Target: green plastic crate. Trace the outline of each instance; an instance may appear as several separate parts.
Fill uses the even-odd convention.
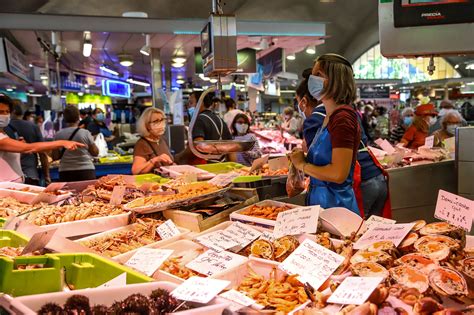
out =
[[[5,246],[13,247],[17,247],[24,246],[28,243],[29,239],[26,237],[14,231],[8,230],[0,230],[0,247],[7,247]],[[2,225],[7,220],[3,219]]]
[[[142,174],[140,175],[135,175],[135,180],[137,184],[141,185],[141,184],[150,182],[155,183],[165,183],[171,180],[161,177],[161,176],[154,174]]]
[[[19,296],[62,291],[62,268],[65,268],[65,277],[68,284],[77,289],[93,288],[99,286],[125,272],[127,273],[127,284],[141,283],[153,281],[153,279],[133,270],[95,254],[83,253],[85,254],[48,254],[41,256],[18,257],[14,260],[6,257],[0,257],[0,291],[15,296]],[[45,268],[26,270],[15,270],[16,266],[25,264],[43,264]]]
[[[264,178],[261,176],[253,175],[249,175],[247,176],[242,176],[236,177],[233,181],[234,184],[245,183],[250,183],[260,181]]]
[[[8,219],[2,218],[0,218],[0,227],[4,227],[3,226],[7,220]]]
[[[199,165],[196,165],[197,168],[216,174],[221,174],[228,173],[232,171],[240,169],[244,167],[244,165],[238,163],[232,162],[224,162],[220,163],[215,163]]]

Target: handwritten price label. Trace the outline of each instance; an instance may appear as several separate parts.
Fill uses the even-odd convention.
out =
[[[360,305],[364,303],[369,297],[372,293],[383,280],[383,277],[347,277],[337,288],[335,292],[329,297],[328,302],[338,304],[351,304]]]
[[[354,244],[354,249],[361,249],[379,241],[392,241],[396,247],[398,246],[413,227],[416,223],[397,224],[393,224],[389,225],[381,223],[373,227],[363,234],[359,240]]]
[[[464,229],[468,232],[470,232],[472,226],[472,222],[474,218],[474,201],[467,199],[445,191],[441,189],[439,192],[434,217],[446,221],[451,224],[460,227]]]
[[[172,291],[171,294],[174,297],[179,300],[195,302],[200,303],[207,303],[211,301],[214,297],[227,287],[230,283],[230,281],[221,280],[194,276],[190,278],[183,283]]]
[[[433,149],[434,141],[434,136],[429,136],[425,138],[425,142],[424,146],[431,149],[432,147]]]
[[[165,240],[171,238],[180,234],[181,233],[172,220],[169,219],[155,229],[160,236],[163,240]]]
[[[395,150],[391,144],[385,139],[380,139],[380,138],[374,141],[379,147],[390,155],[394,153],[395,151]]]
[[[25,246],[22,252],[21,251],[21,255],[23,255],[34,252],[35,251],[39,251],[44,249],[53,237],[55,233],[57,230],[57,228],[49,230],[35,233],[30,239],[28,243]]]
[[[186,267],[204,275],[211,276],[222,272],[245,263],[248,259],[246,257],[228,252],[226,251],[218,252],[212,249],[210,249],[205,252],[188,263]]]
[[[174,250],[166,249],[160,249],[144,248],[140,248],[125,264],[125,265],[141,272],[148,276],[152,276],[159,267],[170,257]]]
[[[320,208],[319,206],[313,206],[309,207],[303,207],[292,209],[279,213],[277,217],[276,222],[274,229],[274,234],[276,238],[282,237],[288,235],[295,235],[305,233],[316,233]]]
[[[260,239],[265,240],[271,243],[272,243],[277,239],[273,233],[271,232],[264,231],[259,238]]]
[[[66,184],[66,182],[55,182],[50,184],[45,188],[44,192],[52,192],[57,191],[63,188]]]
[[[234,223],[225,229],[224,232],[231,236],[234,241],[239,243],[240,247],[242,247],[242,248],[246,246],[251,242],[256,239],[262,234],[258,231],[246,225],[239,222],[234,222]]]
[[[127,284],[126,281],[127,274],[125,272],[114,278],[99,286],[98,288],[102,288],[117,287],[124,286]]]
[[[279,265],[279,268],[289,274],[295,274],[299,275],[298,280],[303,283],[307,282],[317,290],[339,266],[344,261],[344,257],[337,254],[309,239],[307,239],[302,242],[300,246]]]
[[[364,229],[363,227],[362,231],[366,231],[373,227],[374,226],[381,224],[395,224],[396,222],[396,220],[389,219],[374,215],[372,215],[366,220],[364,224]]]
[[[244,307],[246,307],[256,303],[255,301],[244,294],[240,292],[233,289],[232,289],[220,294],[219,296],[228,300],[233,303],[231,305],[231,310],[235,312],[240,309]]]
[[[239,242],[235,241],[232,235],[229,234],[224,231],[216,231],[201,236],[196,238],[196,241],[209,248],[219,251],[225,250],[240,245]]]

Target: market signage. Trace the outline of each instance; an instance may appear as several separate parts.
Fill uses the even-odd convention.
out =
[[[462,228],[468,232],[470,232],[472,226],[472,222],[474,218],[474,201],[461,197],[443,190],[439,190],[434,217],[438,219],[446,221],[451,224]]]
[[[130,98],[130,85],[129,83],[113,80],[103,80],[102,83],[102,94],[107,96],[116,97],[126,98]]]
[[[31,82],[29,77],[30,69],[25,55],[15,46],[6,38],[0,38],[0,71],[6,72],[10,73],[23,80],[27,82]]]

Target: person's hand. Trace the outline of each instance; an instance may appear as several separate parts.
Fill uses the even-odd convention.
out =
[[[173,164],[173,162],[171,158],[166,154],[162,154],[158,156],[151,159],[151,162],[155,165],[169,165]]]
[[[70,141],[64,140],[62,146],[67,150],[72,150],[72,151],[77,149],[78,148],[83,148],[87,146],[85,144],[74,141]]]
[[[305,157],[303,150],[299,148],[295,148],[292,152],[288,154],[288,157],[294,166],[298,169],[302,169],[302,168],[305,162],[306,164]]]
[[[105,137],[106,142],[109,142],[114,140],[116,138],[114,137],[116,136],[112,135],[109,137]]]

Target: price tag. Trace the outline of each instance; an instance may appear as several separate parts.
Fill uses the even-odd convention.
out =
[[[474,218],[474,201],[461,197],[443,190],[439,190],[438,197],[434,214],[435,218],[446,221],[451,224],[462,228],[468,232],[470,232],[472,226],[472,222]]]
[[[195,276],[190,278],[183,283],[172,291],[171,295],[177,299],[180,300],[195,302],[200,303],[207,303],[211,301],[214,297],[227,287],[230,283],[230,281],[214,279],[210,278],[204,278]]]
[[[217,251],[221,251],[240,245],[239,242],[235,241],[232,236],[224,231],[216,231],[201,236],[195,239],[196,241],[209,248],[211,248]]]
[[[26,245],[21,253],[21,255],[23,255],[44,249],[49,242],[52,238],[57,230],[57,227],[56,229],[46,230],[48,231],[39,232],[34,234]]]
[[[96,288],[100,288],[119,287],[124,286],[127,284],[126,281],[127,274],[125,272],[103,284]]]
[[[112,196],[111,194],[110,204],[115,205],[120,205],[122,202],[126,187],[127,186],[115,186],[113,189]]]
[[[246,257],[229,252],[225,251],[218,252],[212,249],[210,249],[205,252],[197,257],[193,260],[186,264],[186,267],[204,275],[211,276],[222,272],[245,263],[248,259]]]
[[[279,170],[281,169],[288,168],[289,162],[288,158],[285,156],[281,156],[283,157],[280,157],[268,160],[269,169],[273,171]]]
[[[328,303],[340,304],[344,304],[346,305],[351,304],[360,305],[366,302],[372,293],[383,280],[383,277],[351,277],[346,278],[337,288],[328,299]]]
[[[235,172],[230,172],[232,173],[220,174],[218,175],[209,181],[209,183],[219,187],[224,187],[232,183],[235,178],[241,175]]]
[[[178,235],[181,233],[171,219],[169,219],[163,223],[156,228],[157,233],[160,235],[161,239],[165,240]]]
[[[239,222],[234,222],[234,223],[224,230],[224,232],[225,232],[231,236],[233,240],[239,244],[242,248],[246,246],[261,235],[261,232],[258,231],[246,225]]]
[[[55,182],[50,184],[45,188],[43,192],[52,192],[57,191],[63,188],[67,183],[65,182]]]
[[[320,209],[320,206],[311,206],[309,207],[301,207],[288,210],[279,213],[277,217],[276,222],[273,232],[276,238],[282,237],[288,235],[296,235],[304,233],[316,233]]]
[[[363,234],[359,240],[354,244],[354,249],[361,249],[379,241],[392,241],[396,247],[399,245],[415,224],[416,223],[407,223],[405,224],[393,224],[389,225],[385,224],[379,224],[373,227]]]
[[[374,215],[371,215],[364,223],[364,227],[362,230],[362,231],[366,231],[372,227],[379,224],[395,224],[396,222],[396,220],[389,219]]]
[[[269,157],[268,153],[267,155],[265,155],[260,158],[254,160],[253,162],[250,170],[249,173],[251,173],[261,168],[268,162]]]
[[[279,266],[280,269],[288,273],[288,274],[299,275],[298,280],[303,283],[307,282],[317,290],[339,266],[344,261],[344,257],[331,251],[309,239],[305,239],[296,250],[287,257]]]
[[[174,250],[168,249],[162,249],[144,248],[140,248],[125,264],[125,265],[141,272],[148,276],[152,276],[159,267],[170,257]]]
[[[2,227],[2,229],[7,230],[17,230],[17,228],[22,220],[22,219],[16,216],[12,216],[7,219]]]
[[[231,305],[231,310],[235,312],[236,311],[244,307],[246,307],[252,305],[256,303],[254,300],[242,293],[233,289],[232,289],[220,294],[219,296],[233,302]]]
[[[395,150],[391,144],[385,139],[380,139],[380,138],[374,141],[383,151],[388,152],[386,153],[390,155],[392,154],[396,151]]]
[[[434,136],[429,136],[425,138],[425,142],[424,146],[431,149],[432,147],[433,149],[434,141]]]
[[[259,239],[265,240],[271,243],[272,243],[277,239],[273,233],[271,232],[264,231],[261,235]]]

